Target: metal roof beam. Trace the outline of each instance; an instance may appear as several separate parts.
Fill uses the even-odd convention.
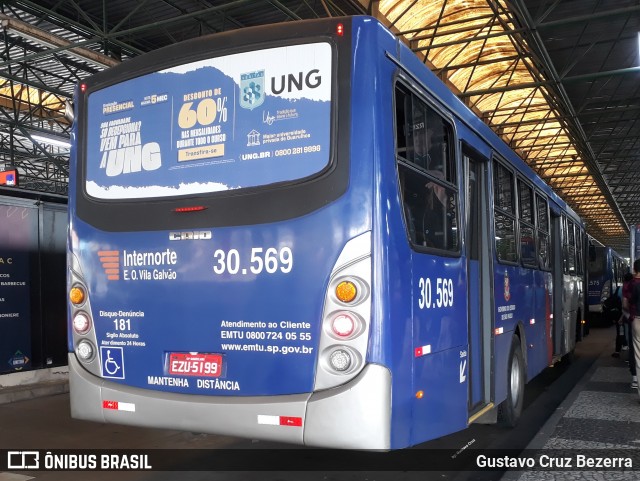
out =
[[[517,28],[519,29],[505,30],[491,34],[473,36],[472,38],[467,38],[459,40],[439,43],[435,43],[425,47],[413,48],[412,47],[412,51],[416,52],[420,52],[442,47],[466,44],[482,40],[485,40],[498,37],[509,36],[513,35],[515,33],[523,33],[527,30],[523,28]]]
[[[428,26],[423,29],[426,30],[433,30],[439,32],[427,35],[415,36],[410,38],[411,42],[415,41],[435,39],[439,37],[458,33],[473,32],[487,28],[487,25],[479,25],[473,24],[465,27],[453,29],[445,29],[447,25],[445,23],[441,23],[436,26]],[[475,19],[465,19],[462,23],[467,24]],[[489,19],[495,18],[495,15],[489,15],[485,16]],[[474,40],[480,37],[473,37]]]
[[[69,54],[78,56],[83,60],[92,62],[107,67],[112,67],[120,63],[120,62],[110,57],[89,49],[78,47],[75,43],[53,34],[32,26],[24,22],[0,13],[0,24],[5,29],[9,30],[34,41],[56,49],[67,50]]]
[[[68,93],[63,91],[52,87],[43,83],[31,81],[28,78],[18,77],[5,72],[1,72],[1,77],[8,80],[35,88],[41,91],[51,93],[57,96],[69,99],[73,97]]]
[[[78,22],[71,18],[65,17],[56,11],[50,10],[28,0],[19,0],[16,2],[19,7],[28,11],[46,14],[50,19],[54,19],[61,27],[65,26],[71,31],[77,34],[85,37],[93,35],[96,36],[100,36],[104,35],[104,31],[93,29],[84,24]],[[137,48],[116,39],[109,39],[112,43],[136,55],[143,53],[143,51]]]
[[[551,84],[547,81],[538,81],[536,82],[528,82],[519,84],[515,84],[501,87],[496,87],[484,89],[481,89],[463,92],[460,96],[463,98],[474,96],[489,95],[497,93],[501,93],[518,90],[522,90],[532,88],[537,88]]]
[[[615,76],[619,75],[623,75],[640,72],[640,67],[631,67],[606,71],[595,72],[561,78],[561,83],[569,83],[588,80],[592,80],[602,78]]]
[[[296,20],[301,20],[301,17],[300,17],[294,12],[288,8],[280,2],[276,0],[269,0],[268,2],[279,10],[291,19]]]
[[[462,19],[453,21],[439,23],[437,26],[426,26],[418,28],[403,31],[399,31],[395,34],[405,36],[409,34],[421,32],[427,30],[434,30],[440,28],[445,28],[454,25],[465,24],[471,21],[480,20],[486,20],[491,19],[495,17],[493,13],[489,14],[479,15],[471,19],[467,18]],[[394,21],[393,25],[400,18],[403,16],[401,15]],[[417,3],[415,0],[413,4]]]
[[[573,23],[579,23],[583,24],[592,20],[598,20],[614,16],[618,16],[627,17],[631,14],[640,11],[640,6],[633,6],[624,8],[616,9],[568,18],[545,22],[534,23],[534,28],[542,29],[559,26],[562,26]]]
[[[578,148],[584,150],[583,160],[592,174],[596,183],[601,189],[608,202],[613,208],[616,215],[624,229],[628,232],[629,230],[628,224],[609,187],[606,180],[602,174],[599,166],[595,159],[596,157],[587,140],[586,135],[578,119],[567,93],[562,84],[552,61],[545,47],[539,32],[536,27],[523,0],[512,0],[512,4],[517,12],[521,22],[524,26],[529,28],[529,38],[530,46],[537,51],[544,61],[546,68],[552,76],[557,94],[562,101],[563,107],[570,114],[571,124],[571,131],[575,137]]]

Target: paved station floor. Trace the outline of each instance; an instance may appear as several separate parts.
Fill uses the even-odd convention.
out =
[[[550,469],[532,469],[525,471],[512,470],[503,476],[503,481],[570,481],[579,480],[640,481],[640,392],[631,386],[632,379],[628,363],[628,351],[622,351],[619,357],[613,357],[615,332],[613,327],[607,329],[592,329],[590,335],[583,341],[587,344],[603,345],[600,355],[592,367],[551,417],[542,427],[525,452],[534,455],[536,461],[540,464],[539,454],[555,458],[556,464],[562,464],[564,458],[576,468],[557,471]],[[628,458],[633,464],[632,469],[627,467],[602,469],[605,464],[625,465]],[[595,464],[591,468],[587,463]]]

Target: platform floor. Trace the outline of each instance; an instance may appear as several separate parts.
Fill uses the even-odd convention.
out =
[[[515,470],[508,472],[503,476],[502,481],[544,481],[603,480],[636,481],[640,480],[640,395],[637,389],[630,388],[632,379],[628,364],[628,350],[620,352],[620,357],[613,357],[615,331],[612,327],[607,329],[592,329],[590,335],[585,338],[585,343],[604,347],[595,363],[558,408],[555,414],[549,418],[529,445],[527,451],[540,449],[549,454],[567,452],[582,453],[591,457],[602,456],[606,458],[626,457],[631,453],[634,459],[634,470],[600,471],[596,469],[586,469],[582,471],[536,471],[519,472]]]

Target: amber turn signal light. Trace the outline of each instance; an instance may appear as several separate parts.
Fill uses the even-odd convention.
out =
[[[72,287],[69,294],[69,298],[72,303],[76,305],[82,304],[84,302],[85,298],[85,294],[84,290],[80,287],[75,286],[77,287]]]
[[[357,287],[353,282],[349,281],[343,281],[338,284],[335,289],[336,297],[342,302],[347,303],[352,302],[356,298],[357,294]]]

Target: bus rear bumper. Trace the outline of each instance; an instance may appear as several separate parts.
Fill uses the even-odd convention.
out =
[[[341,386],[312,394],[308,404],[305,425],[304,443],[311,446],[353,449],[390,450],[391,402],[391,373],[386,367],[369,363],[354,380]]]
[[[72,417],[90,421],[214,434],[332,448],[389,449],[391,396],[390,373],[385,367],[369,364],[359,376],[346,385],[322,392],[277,396],[259,396],[243,397],[195,395],[163,392],[124,386],[92,375],[83,368],[74,355],[69,353],[70,400]]]

